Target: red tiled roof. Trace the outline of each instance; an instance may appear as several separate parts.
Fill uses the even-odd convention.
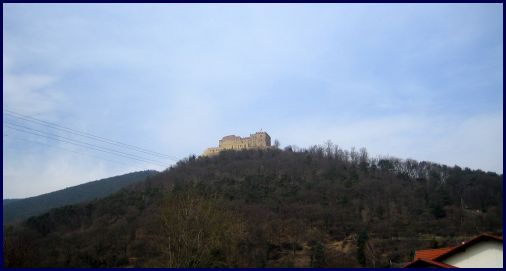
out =
[[[450,265],[440,262],[438,262],[428,259],[419,258],[403,266],[403,268],[412,268],[427,267],[434,266],[432,267],[449,268],[457,268],[454,266]]]
[[[457,268],[439,261],[458,252],[465,249],[474,244],[484,240],[493,240],[503,242],[503,238],[485,233],[475,237],[470,240],[459,245],[455,247],[442,248],[438,249],[419,250],[415,252],[415,259],[411,262],[405,265],[404,268],[408,268],[429,266],[447,268]]]
[[[462,244],[451,249],[450,250],[435,257],[433,260],[439,260],[445,258],[458,252],[466,249],[474,244],[484,240],[491,240],[498,241],[502,243],[503,241],[502,237],[500,237],[484,233],[484,234],[479,235],[468,241]]]
[[[445,247],[447,248],[430,249],[422,250],[418,250],[415,252],[415,256],[414,259],[432,259],[437,257],[453,249],[452,247]]]

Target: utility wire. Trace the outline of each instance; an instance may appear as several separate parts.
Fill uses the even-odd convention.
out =
[[[84,144],[77,143],[63,139],[38,133],[35,133],[30,131],[24,130],[9,126],[8,128],[18,131],[38,136],[70,144],[78,146],[86,149],[90,149],[102,152],[119,156],[135,160],[146,163],[163,167],[166,167],[166,165],[156,163],[142,159],[140,159],[133,157],[116,153],[105,150],[99,148],[87,146]]]
[[[159,157],[166,158],[176,161],[178,160],[176,157],[152,151],[132,145],[120,142],[77,130],[50,122],[42,120],[29,116],[18,113],[7,109],[3,109],[4,113],[11,117],[17,118],[26,121],[49,127],[53,129],[63,130],[70,133],[91,139],[114,145],[121,147],[126,148],[147,154]]]
[[[83,145],[84,144],[85,145],[96,149],[97,148],[125,156],[133,157],[134,158],[146,160],[152,162],[159,163],[163,164],[164,162],[132,154],[123,152],[113,149],[107,148],[102,146],[96,145],[81,141],[66,137],[54,134],[49,133],[28,127],[21,125],[16,124],[7,122],[4,123],[9,126],[10,124],[10,127],[15,126],[19,127],[23,129],[32,131],[46,135],[69,141]]]
[[[98,158],[107,161],[117,163],[117,164],[128,165],[127,163],[121,162],[116,160],[108,159],[99,156],[83,153],[85,152],[81,152],[62,147],[60,146],[48,144],[38,141],[34,140],[30,140],[25,138],[20,137],[16,137],[8,136],[15,139],[13,140],[19,140],[28,142],[35,143],[46,146],[61,149],[72,153],[81,155],[83,154],[87,156]],[[7,137],[7,135],[3,135],[6,137]]]
[[[116,155],[139,161],[144,162],[163,167],[167,167],[167,165],[161,164],[163,162],[156,161],[149,159],[137,156],[98,146],[94,145],[88,143],[70,139],[56,135],[42,132],[35,129],[25,127],[18,125],[14,125],[24,128],[22,129],[17,128],[12,125],[13,124],[5,123],[8,128],[27,133],[47,138],[54,140],[71,144],[86,148],[88,148],[99,151]],[[35,131],[35,132],[28,131],[30,130]]]

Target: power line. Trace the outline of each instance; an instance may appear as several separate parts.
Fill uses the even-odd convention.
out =
[[[163,158],[167,158],[175,161],[179,160],[175,157],[142,148],[132,145],[109,139],[103,137],[80,131],[67,127],[54,123],[42,120],[29,116],[18,113],[7,109],[3,109],[4,113],[12,117],[41,125],[54,129],[63,130],[70,133],[91,139],[96,140],[101,142],[118,146],[123,148],[127,148],[133,150],[147,154]]]
[[[46,138],[75,145],[86,148],[88,148],[99,151],[124,157],[131,159],[140,161],[163,167],[167,167],[167,165],[161,164],[162,162],[149,159],[126,153],[125,153],[110,149],[94,145],[88,143],[67,138],[52,134],[47,133],[34,129],[33,129],[19,125],[13,125],[15,126],[19,126],[24,129],[20,129],[15,127],[9,123],[5,123],[8,128]],[[35,133],[28,130],[30,130],[37,132]]]
[[[82,144],[70,141],[56,137],[50,136],[21,129],[9,126],[7,126],[7,128],[34,135],[50,139],[74,145],[85,148],[86,149],[90,149],[103,152],[106,153],[115,155],[139,161],[163,167],[166,167],[166,165],[160,164],[145,160],[142,158],[137,158],[126,155],[121,154],[104,150],[99,147],[91,146],[87,146],[84,144]]]
[[[8,136],[15,139],[16,140],[20,140],[28,142],[35,143],[46,146],[61,149],[72,153],[79,154],[84,154],[88,156],[98,158],[103,160],[120,164],[124,165],[128,165],[129,164],[125,163],[118,161],[110,159],[106,159],[106,158],[94,155],[88,154],[81,152],[73,150],[66,148],[60,146],[47,144],[39,141],[31,140],[25,138],[17,137],[16,137]],[[6,137],[7,137],[7,135],[3,135]]]
[[[13,126],[16,126],[21,128],[25,130],[28,130],[33,131],[37,133],[55,138],[55,137],[66,141],[70,141],[70,143],[75,143],[96,149],[101,149],[106,151],[110,153],[113,153],[118,154],[122,156],[127,156],[132,158],[141,159],[147,161],[163,164],[163,162],[156,160],[151,159],[132,154],[127,153],[112,149],[96,145],[81,141],[66,137],[65,137],[58,135],[49,133],[21,125],[5,122],[5,123],[9,128],[13,129],[12,125]],[[19,128],[15,130],[20,130]]]
[[[4,109],[5,113],[11,117],[17,118],[22,120],[27,121],[48,127],[54,129],[63,130],[69,133],[95,140],[105,143],[114,145],[130,149],[147,154],[159,157],[168,158],[174,160],[178,160],[173,156],[171,156],[152,151],[142,148],[124,143],[112,140],[102,137],[94,135],[89,133],[83,132],[67,127],[46,121],[14,112],[10,110]]]

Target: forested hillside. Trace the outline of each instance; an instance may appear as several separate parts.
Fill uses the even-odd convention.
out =
[[[70,187],[57,191],[37,196],[23,199],[7,199],[3,200],[3,223],[6,224],[25,219],[31,216],[41,214],[48,211],[53,208],[60,207],[67,205],[85,202],[104,197],[115,192],[128,185],[145,180],[146,177],[154,175],[159,172],[150,170],[135,172],[99,180],[86,183],[72,187]]]
[[[4,228],[4,260],[6,266],[97,267],[260,267],[273,266],[291,267],[392,267],[411,260],[415,249],[448,246],[482,232],[502,233],[502,175],[459,167],[391,158],[369,158],[365,149],[346,151],[329,144],[303,149],[228,151],[214,157],[190,157],[181,161],[175,166],[138,184],[100,200],[85,204],[62,207],[24,221],[21,225]]]

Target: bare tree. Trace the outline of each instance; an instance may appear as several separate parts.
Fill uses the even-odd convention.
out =
[[[280,143],[278,139],[275,139],[274,142],[274,147],[277,149],[281,148],[280,147]]]

